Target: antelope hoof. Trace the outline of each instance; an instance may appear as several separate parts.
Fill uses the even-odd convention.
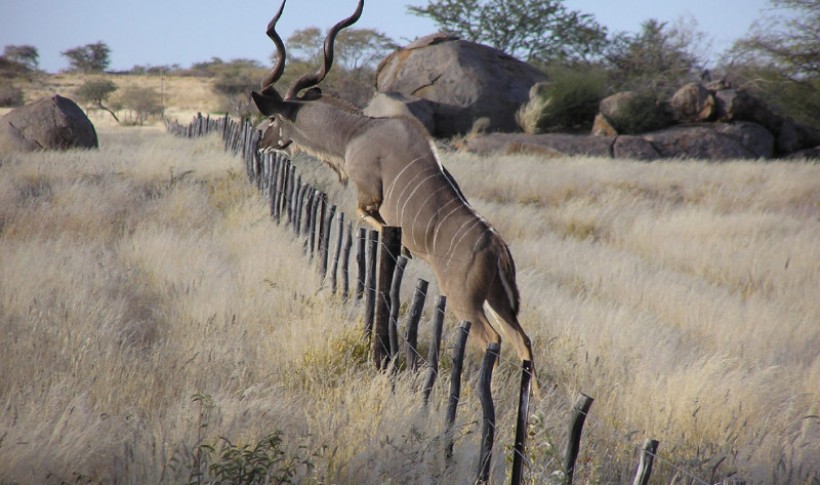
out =
[[[384,225],[384,224],[380,217],[377,218],[378,214],[377,212],[375,216],[371,212],[365,211],[361,209],[357,209],[357,212],[361,220],[369,225],[375,229],[381,231]]]

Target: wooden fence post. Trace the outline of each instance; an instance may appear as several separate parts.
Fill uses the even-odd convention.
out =
[[[276,181],[279,175],[280,165],[278,160],[271,160],[273,166],[271,170],[270,197],[270,215],[272,220],[279,221],[279,215],[277,211],[276,198],[278,194],[279,187],[276,186]],[[270,160],[271,155],[266,153],[265,158]]]
[[[571,418],[567,443],[564,459],[564,468],[566,475],[567,485],[572,485],[573,477],[577,458],[580,448],[580,443],[583,426],[585,420],[594,399],[581,393],[573,408],[573,412]]]
[[[312,249],[311,247],[315,231],[314,227],[315,215],[315,189],[308,188],[306,197],[305,224],[304,233],[306,238],[305,241],[305,252],[307,256],[312,257]]]
[[[523,480],[523,468],[525,456],[529,408],[529,400],[533,365],[529,360],[522,361],[522,371],[518,410],[516,426],[511,485],[520,485]]]
[[[348,223],[348,228],[345,234],[344,244],[342,250],[342,274],[343,278],[342,283],[342,299],[346,302],[349,298],[349,260],[352,244],[352,223]]]
[[[429,397],[438,375],[440,348],[443,330],[443,323],[446,305],[446,296],[440,296],[437,304],[433,313],[433,337],[430,348],[427,361],[428,365],[428,372],[423,387],[423,403],[426,407],[429,402]]]
[[[453,427],[455,422],[458,404],[460,399],[461,379],[466,343],[472,322],[462,321],[458,329],[459,329],[454,350],[451,373],[450,390],[447,412],[446,413],[446,424],[445,431],[447,439],[446,452],[446,456],[448,459],[452,458],[454,445]]]
[[[277,153],[276,156],[277,163],[281,166],[277,184],[279,188],[277,199],[277,222],[280,223],[287,207],[288,199],[288,189],[292,168],[288,158]]]
[[[378,272],[376,309],[373,336],[371,340],[371,352],[374,363],[378,369],[382,370],[386,369],[390,359],[390,288],[394,272],[401,249],[401,227],[383,226],[381,233],[381,253]]]
[[[396,361],[399,352],[398,329],[398,316],[401,304],[400,299],[400,290],[405,268],[408,262],[407,258],[400,255],[394,269],[390,288],[389,311],[389,332],[390,354],[390,361]]]
[[[317,213],[318,229],[317,250],[319,258],[319,266],[322,279],[326,277],[327,252],[326,237],[328,229],[327,224],[327,195],[322,191],[319,201],[319,207]]]
[[[648,485],[652,469],[654,458],[657,452],[659,441],[652,439],[648,439],[644,441],[641,454],[638,468],[635,477],[633,481],[633,485]]]
[[[302,236],[303,232],[303,218],[305,206],[307,202],[306,200],[306,196],[309,192],[309,188],[308,184],[303,184],[300,188],[298,195],[296,205],[295,222],[294,224],[295,228],[295,232],[298,237]]]
[[[357,280],[355,292],[355,300],[361,300],[364,295],[366,274],[366,251],[367,231],[365,227],[360,227],[357,234],[357,249],[356,258],[358,271],[357,276]]]
[[[325,228],[322,238],[321,247],[322,248],[321,255],[321,265],[322,277],[324,280],[327,276],[328,268],[328,262],[330,254],[330,242],[332,222],[335,218],[337,207],[335,204],[330,204],[327,208],[324,218],[325,222],[324,224]]]
[[[366,267],[364,273],[365,312],[364,323],[365,326],[364,333],[366,341],[371,341],[374,321],[376,298],[376,261],[378,246],[378,242],[379,232],[374,230],[367,231],[366,249],[362,255],[364,261],[366,258]]]
[[[315,188],[313,194],[313,206],[310,215],[309,247],[310,259],[312,259],[317,250],[317,239],[322,229],[322,223],[324,211],[324,202],[323,193]]]
[[[331,290],[334,295],[337,293],[337,279],[339,260],[341,256],[342,243],[344,236],[344,212],[339,212],[338,217],[336,236],[332,261],[331,265],[330,280]],[[333,207],[335,211],[335,206],[333,206]]]
[[[429,284],[425,279],[418,279],[414,294],[413,301],[407,315],[406,333],[405,338],[407,343],[406,350],[406,357],[407,367],[415,373],[418,369],[418,352],[417,348],[418,336],[418,326],[426,299],[426,295]]]
[[[495,409],[493,401],[491,388],[492,376],[495,362],[499,355],[500,349],[500,343],[493,342],[489,344],[484,356],[480,370],[479,379],[478,395],[482,408],[483,414],[481,448],[479,461],[478,484],[487,484],[489,479],[494,441],[496,423],[495,414]]]
[[[286,214],[286,220],[288,224],[292,223],[292,215],[294,191],[297,180],[295,175],[296,169],[289,159],[286,159],[286,165],[288,168],[288,172],[287,189],[284,195],[284,200],[283,202]]]

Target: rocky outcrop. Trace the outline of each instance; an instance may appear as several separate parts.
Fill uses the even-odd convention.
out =
[[[774,137],[763,127],[753,123],[739,122],[735,123],[703,123],[680,125],[641,135],[594,136],[590,135],[546,134],[537,135],[517,134],[491,134],[467,137],[459,146],[464,150],[485,155],[495,153],[524,153],[576,156],[591,156],[615,158],[628,158],[648,161],[663,158],[686,158],[716,160],[745,159],[770,159],[774,150]]]
[[[11,111],[0,119],[0,155],[14,151],[61,150],[73,148],[98,148],[98,140],[94,126],[79,106],[71,100],[55,94]]]
[[[519,131],[514,115],[521,105],[529,100],[529,89],[537,82],[546,80],[546,76],[537,69],[494,48],[444,35],[438,34],[420,39],[393,53],[382,61],[378,68],[376,76],[376,89],[381,93],[396,93],[403,96],[426,100],[431,108],[434,126],[430,133],[438,137],[451,137],[469,132],[478,118],[486,118],[490,121],[486,129],[493,132],[510,132]]]

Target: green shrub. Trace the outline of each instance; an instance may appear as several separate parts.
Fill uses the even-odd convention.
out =
[[[0,107],[15,107],[22,106],[24,103],[23,91],[18,87],[11,85],[4,85],[0,85]]]
[[[671,118],[657,94],[651,91],[639,91],[621,106],[616,114],[608,116],[609,123],[621,134],[640,134],[659,129],[669,125]]]
[[[599,101],[606,94],[606,78],[604,73],[596,70],[559,68],[548,70],[548,76],[553,80],[537,84],[531,89],[529,102],[522,106],[516,116],[519,125],[526,133],[537,133],[557,131],[588,131],[591,127],[598,108]]]

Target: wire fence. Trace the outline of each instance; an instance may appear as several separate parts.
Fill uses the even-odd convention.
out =
[[[398,234],[388,234],[388,242],[375,231],[360,227],[354,228],[353,222],[329,202],[326,194],[302,181],[290,159],[280,153],[261,153],[256,148],[262,134],[248,120],[236,121],[228,117],[212,118],[198,114],[189,125],[166,122],[167,131],[177,136],[193,138],[219,133],[223,140],[224,149],[242,158],[249,180],[269,202],[271,219],[290,228],[296,237],[303,238],[306,257],[317,264],[323,284],[345,301],[364,302],[364,323],[362,331],[371,344],[371,356],[377,368],[394,373],[398,372],[402,353],[404,367],[410,371],[427,370],[421,390],[423,402],[427,405],[439,374],[441,341],[455,341],[446,419],[447,453],[450,457],[455,443],[453,427],[460,402],[460,385],[465,343],[471,323],[465,321],[444,336],[443,325],[447,298],[440,296],[430,316],[432,326],[430,352],[426,357],[418,350],[418,326],[428,291],[428,281],[418,279],[411,304],[404,318],[403,332],[399,331],[400,286],[407,258],[400,255],[400,228],[385,228],[384,232],[398,230]],[[475,483],[488,483],[496,433],[494,402],[490,389],[493,372],[520,373],[521,381],[511,477],[512,485],[524,482],[524,470],[534,467],[526,448],[532,368],[529,361],[516,361],[504,358],[496,344],[492,344],[485,353],[479,373],[478,393],[483,412],[480,454]],[[623,435],[590,413],[594,399],[581,393],[574,402],[550,383],[538,379],[540,398],[559,403],[570,412],[569,424],[560,464],[554,455],[539,457],[547,462],[542,465],[560,470],[549,481],[571,485],[582,464],[577,463],[585,423],[610,436],[611,442],[624,443]],[[701,485],[746,483],[736,477],[702,479],[691,467],[677,464],[658,453],[659,441],[647,438],[640,444],[631,439],[628,445],[638,459],[632,484],[648,484],[653,469],[663,468],[674,484]],[[357,266],[355,282],[350,265],[352,256]],[[623,478],[613,481],[598,479],[595,483],[623,483]],[[380,256],[382,274],[377,276],[377,260]]]

